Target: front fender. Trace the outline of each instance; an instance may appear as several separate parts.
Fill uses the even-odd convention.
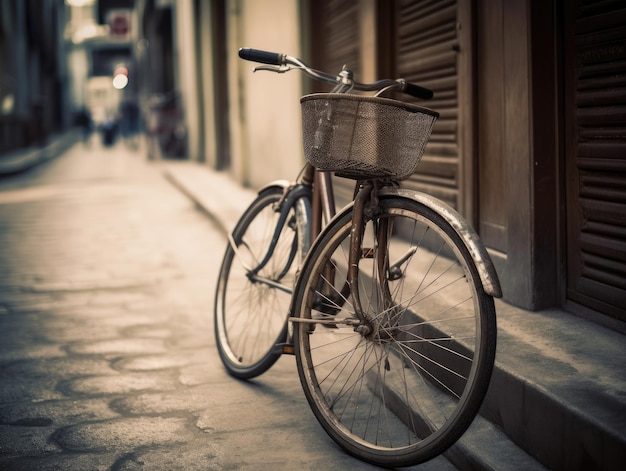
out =
[[[379,196],[397,196],[411,199],[426,206],[435,212],[448,222],[461,238],[465,246],[468,250],[476,266],[484,289],[487,294],[497,298],[502,297],[502,291],[496,271],[492,261],[484,245],[476,233],[456,210],[439,200],[427,194],[413,190],[408,189],[387,187],[379,190]]]
[[[280,179],[282,180],[276,180],[269,183],[264,186],[257,191],[259,195],[265,191],[276,187],[281,188],[284,190],[288,188],[292,183],[290,181]]]

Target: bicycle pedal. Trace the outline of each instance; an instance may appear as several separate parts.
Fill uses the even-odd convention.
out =
[[[274,353],[283,354],[294,355],[295,353],[295,348],[293,344],[286,343],[283,343],[275,345],[274,349]]]

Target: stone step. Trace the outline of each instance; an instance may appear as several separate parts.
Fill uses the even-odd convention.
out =
[[[452,464],[460,470],[504,471],[508,470],[539,471],[546,471],[545,467],[510,440],[510,438],[493,424],[479,415],[467,431],[456,444],[443,454]]]
[[[554,470],[586,469],[621,470],[626,462],[626,340],[622,334],[560,310],[529,312],[498,301],[496,305],[498,320],[498,344],[495,369],[481,413],[507,435],[513,442],[548,468]]]

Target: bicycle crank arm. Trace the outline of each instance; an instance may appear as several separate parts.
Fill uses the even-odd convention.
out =
[[[252,282],[264,284],[277,289],[286,293],[292,295],[293,291],[292,289],[280,283],[270,279],[251,273],[249,272],[248,277]]]

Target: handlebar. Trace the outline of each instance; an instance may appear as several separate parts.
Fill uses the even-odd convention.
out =
[[[284,55],[279,53],[275,53],[271,52],[248,48],[240,48],[239,51],[239,57],[245,60],[266,64],[279,66],[284,65]]]
[[[239,51],[239,57],[245,60],[260,63],[266,65],[257,67],[253,70],[263,70],[281,73],[286,72],[295,68],[301,70],[311,77],[317,80],[335,84],[340,86],[343,92],[353,88],[362,91],[377,91],[378,93],[390,89],[395,89],[418,98],[429,99],[433,98],[433,91],[427,88],[406,81],[402,79],[393,80],[391,79],[385,79],[370,83],[361,83],[353,80],[351,73],[345,69],[337,75],[332,75],[312,68],[303,63],[300,59],[289,56],[284,54],[248,48],[241,48]]]

